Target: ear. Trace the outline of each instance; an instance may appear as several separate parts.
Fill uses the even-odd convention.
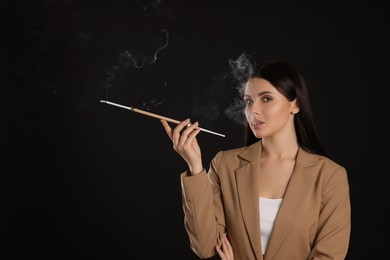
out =
[[[296,114],[298,113],[300,109],[299,108],[299,104],[297,98],[295,98],[292,102],[291,110],[291,114]]]

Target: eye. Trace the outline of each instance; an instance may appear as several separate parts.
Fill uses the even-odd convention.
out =
[[[245,98],[247,99],[244,99],[245,105],[248,106],[252,105],[253,103],[253,99],[249,98]]]
[[[263,102],[266,103],[272,100],[272,98],[267,96],[264,96],[262,99]]]

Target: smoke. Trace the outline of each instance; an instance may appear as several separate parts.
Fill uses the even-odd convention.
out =
[[[150,111],[157,107],[162,105],[166,103],[166,97],[171,96],[169,97],[174,97],[175,95],[175,93],[171,91],[168,87],[167,82],[164,82],[164,86],[157,89],[157,91],[154,91],[157,98],[155,98],[150,101],[142,101],[141,107],[143,110]]]
[[[203,121],[204,119],[215,120],[220,117],[223,116],[241,125],[246,125],[246,120],[244,112],[245,104],[243,98],[244,89],[245,85],[252,76],[254,69],[254,62],[251,56],[243,53],[236,59],[229,59],[226,69],[222,70],[220,75],[215,76],[213,84],[194,98],[193,115],[197,117],[201,117]]]
[[[142,104],[143,109],[149,111],[153,108],[159,106],[165,102],[159,100],[153,99],[155,100],[147,101],[143,101]]]
[[[225,116],[242,125],[245,125],[246,121],[244,112],[245,104],[242,96],[244,92],[245,85],[253,75],[255,63],[253,58],[246,53],[242,53],[236,60],[229,59],[229,64],[230,72],[234,80],[235,92],[240,96],[234,98],[227,109],[225,109],[224,114]]]
[[[237,96],[226,110],[225,108],[224,115],[227,117],[237,123],[241,125],[245,125],[246,121],[244,110],[245,104],[242,98],[237,98]]]
[[[123,74],[120,67],[116,65],[114,65],[111,71],[107,71],[108,78],[107,76],[106,81],[106,87],[105,89],[106,93],[105,94],[107,99],[108,95],[108,92],[110,88],[112,88],[115,84],[116,79],[121,78],[123,78]]]
[[[132,67],[138,69],[143,68],[145,64],[153,64],[157,59],[157,54],[163,49],[167,47],[169,42],[168,33],[164,28],[161,32],[164,32],[165,37],[165,41],[162,46],[161,46],[155,51],[153,55],[145,55],[143,51],[139,50],[135,50],[131,51],[125,50],[126,51],[120,53],[118,59],[119,62],[124,65],[125,68],[130,68]]]
[[[236,80],[238,93],[242,94],[245,83],[249,81],[249,80],[253,74],[255,64],[253,58],[247,54],[243,53],[235,60],[230,59],[229,62],[230,69],[233,77]]]
[[[151,3],[146,4],[142,5],[144,10],[151,9],[155,9],[153,10],[159,11],[161,4],[161,0],[153,0],[155,1],[151,1]]]
[[[156,62],[158,57],[159,52],[167,47],[169,43],[169,38],[167,30],[163,29],[159,32],[163,32],[163,38],[159,37],[155,39],[162,42],[160,46],[154,51],[152,55],[147,55],[141,50],[132,50],[130,51],[126,49],[122,52],[120,52],[117,59],[120,65],[113,65],[111,70],[106,71],[107,74],[105,91],[106,99],[108,98],[108,93],[110,88],[114,87],[116,83],[120,82],[123,78],[126,70],[134,68],[137,69],[143,69],[146,65],[150,65]]]

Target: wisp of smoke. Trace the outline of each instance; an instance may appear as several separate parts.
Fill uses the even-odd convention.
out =
[[[157,56],[160,51],[168,46],[169,41],[168,32],[165,28],[160,31],[164,33],[164,43],[154,51],[153,55],[145,55],[142,50],[135,50],[131,51],[125,50],[123,52],[119,53],[118,60],[121,65],[114,65],[111,70],[107,71],[106,88],[105,86],[106,95],[106,99],[108,99],[108,90],[113,87],[118,80],[122,79],[126,70],[132,68],[141,69],[147,64],[151,65],[157,61]]]
[[[245,125],[246,121],[244,110],[245,105],[244,104],[243,99],[239,98],[236,97],[230,105],[224,112],[224,115],[230,119],[241,125]]]
[[[244,109],[245,105],[242,97],[244,90],[245,85],[253,75],[254,67],[255,66],[254,61],[249,55],[243,53],[235,60],[230,59],[229,62],[230,70],[235,81],[237,85],[236,90],[239,97],[234,98],[233,102],[230,105],[224,112],[225,116],[231,119],[240,124],[245,125],[246,122],[244,113]]]
[[[154,52],[153,56],[149,55],[145,55],[143,51],[137,50],[130,51],[126,50],[120,53],[118,58],[119,62],[123,64],[125,68],[133,67],[139,69],[144,67],[145,63],[149,64],[153,64],[157,60],[157,56],[158,52],[167,47],[169,42],[168,34],[167,30],[163,29],[162,32],[164,32],[165,38],[165,43],[161,46]]]
[[[254,63],[253,59],[248,55],[244,53],[243,53],[235,60],[229,60],[229,64],[231,72],[233,77],[237,82],[238,84],[237,89],[240,94],[242,93],[243,87],[245,83],[249,80],[253,73]]]

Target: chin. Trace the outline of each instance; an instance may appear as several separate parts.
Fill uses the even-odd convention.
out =
[[[264,137],[264,134],[262,134],[258,131],[254,130],[252,130],[253,133],[256,138],[260,139]]]

